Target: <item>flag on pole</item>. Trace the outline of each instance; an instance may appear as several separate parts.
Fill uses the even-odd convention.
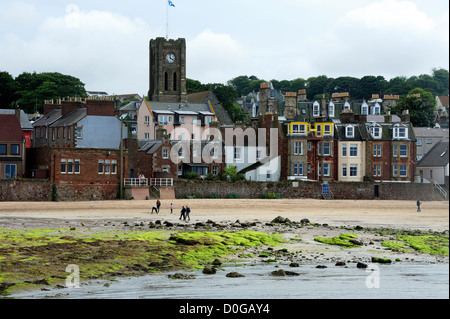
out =
[[[175,7],[174,3],[170,0],[168,2],[169,6],[174,7]]]

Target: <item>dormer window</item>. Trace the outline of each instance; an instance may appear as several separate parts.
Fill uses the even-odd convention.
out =
[[[393,138],[398,139],[406,139],[408,136],[408,128],[403,126],[401,126],[397,124],[397,125],[394,126],[393,131]]]
[[[320,116],[320,105],[316,100],[313,105],[313,116],[315,117]]]
[[[382,136],[382,129],[380,125],[376,124],[375,124],[370,127],[370,133],[374,139],[380,139]]]
[[[381,112],[381,108],[380,104],[376,103],[375,104],[372,108],[372,115],[379,115]]]
[[[350,126],[347,126],[346,129],[346,138],[354,138],[354,128],[351,124]]]
[[[345,102],[344,107],[344,111],[348,111],[351,110],[351,106],[350,106],[349,102]]]
[[[364,115],[368,115],[368,108],[369,108],[367,103],[365,102],[364,102],[361,107],[361,114]]]
[[[328,114],[330,118],[334,117],[335,115],[335,105],[334,103],[330,101],[328,109]]]

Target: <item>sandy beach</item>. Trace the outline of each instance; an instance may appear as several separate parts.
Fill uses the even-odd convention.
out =
[[[443,201],[423,202],[421,206],[422,212],[418,213],[415,201],[406,201],[326,200],[302,199],[263,200],[237,199],[181,199],[183,200],[162,201],[160,215],[150,214],[155,201],[102,201],[80,202],[0,202],[0,228],[23,227],[36,227],[45,222],[61,220],[105,220],[136,219],[147,221],[158,219],[165,221],[177,222],[181,205],[189,205],[191,209],[191,222],[205,222],[210,219],[216,222],[252,221],[269,222],[279,216],[298,222],[305,217],[314,223],[327,224],[332,226],[359,225],[366,227],[383,227],[390,228],[444,231],[449,229],[449,201]],[[170,206],[173,202],[173,214],[170,214]]]

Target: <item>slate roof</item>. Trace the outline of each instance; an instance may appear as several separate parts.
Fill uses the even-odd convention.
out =
[[[0,114],[0,141],[5,142],[22,142],[24,138],[23,132],[19,121],[15,115],[10,115]]]
[[[87,109],[85,108],[78,108],[76,109],[65,116],[59,119],[50,125],[50,127],[70,126],[84,118],[87,114]]]
[[[62,117],[62,110],[60,109],[54,109],[54,110],[47,114],[48,115],[43,116],[33,123],[33,127],[37,127],[46,126],[53,124],[56,121]]]
[[[447,165],[449,162],[449,142],[447,141],[442,141],[437,144],[418,162],[417,166],[420,167],[425,167],[436,166],[441,167]]]
[[[28,119],[28,117],[26,114],[23,110],[20,110],[20,123],[23,130],[31,130],[34,128]],[[15,110],[13,109],[0,109],[0,114],[11,115],[15,115]]]
[[[413,127],[416,137],[420,137],[425,138],[427,137],[432,138],[434,137],[439,138],[443,138],[447,140],[449,139],[449,130],[447,129],[438,128],[420,127]]]
[[[335,134],[341,142],[342,141],[359,141],[366,140],[366,132],[363,127],[362,125],[354,123],[336,123],[335,126]],[[346,128],[351,125],[354,127],[354,137],[347,137],[346,134]]]
[[[162,145],[162,141],[160,140],[148,140],[144,141],[140,140],[139,143],[139,144],[144,143],[146,143],[138,150],[144,152],[147,154],[152,154]]]

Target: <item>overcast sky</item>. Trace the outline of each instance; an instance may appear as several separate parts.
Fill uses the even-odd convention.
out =
[[[380,75],[388,79],[399,76],[430,74],[435,67],[449,69],[449,0],[213,0],[172,0],[176,7],[169,7],[169,38],[186,38],[187,46],[187,77],[206,83],[222,83],[241,75],[254,75],[262,79],[288,80],[323,75],[330,77]],[[129,0],[125,1],[89,0],[0,0],[0,71],[7,71],[15,77],[23,72],[57,72],[75,76],[85,83],[87,90],[102,90],[110,94],[147,93],[149,84],[149,39],[166,36],[166,16],[167,0]]]

